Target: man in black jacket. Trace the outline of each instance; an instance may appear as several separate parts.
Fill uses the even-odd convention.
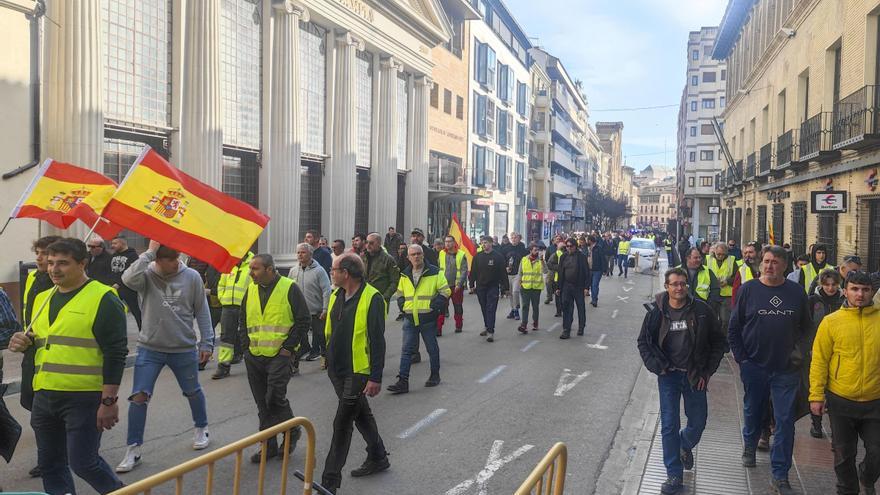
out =
[[[469,282],[475,286],[484,321],[485,329],[480,335],[487,337],[487,342],[494,342],[495,324],[495,318],[499,296],[499,292],[506,294],[509,289],[509,284],[506,269],[506,259],[498,251],[493,249],[494,241],[490,236],[484,236],[481,240],[483,251],[476,254],[469,275]]]
[[[110,270],[112,277],[112,284],[136,321],[139,331],[141,328],[141,312],[139,306],[138,297],[137,293],[123,284],[121,278],[122,274],[132,263],[138,259],[138,255],[134,248],[129,247],[127,240],[121,237],[115,237],[110,243],[112,254],[110,260]]]
[[[89,251],[89,255],[86,272],[89,278],[99,281],[103,284],[112,286],[114,277],[111,268],[111,255],[107,251],[105,241],[97,236],[92,236],[87,243],[87,247]]]
[[[594,235],[590,235],[587,239],[588,249],[587,248],[589,266],[591,274],[590,284],[591,305],[597,308],[599,288],[603,272],[607,270],[606,255],[607,252],[606,247],[608,246]]]
[[[713,311],[705,302],[688,294],[688,274],[682,268],[672,268],[665,273],[665,292],[658,293],[644,320],[638,340],[638,348],[646,368],[658,376],[663,456],[668,478],[661,488],[661,494],[674,494],[683,490],[683,469],[692,469],[694,461],[692,451],[699,441],[706,424],[708,410],[706,392],[707,383],[718,367],[724,351],[725,336]],[[688,424],[684,429],[680,428],[680,403],[683,397]]]
[[[573,309],[576,304],[578,313],[578,335],[583,336],[586,323],[585,298],[589,293],[588,281],[591,276],[586,256],[580,251],[574,238],[569,238],[565,244],[566,252],[559,257],[558,278],[556,296],[562,298],[563,322],[563,329],[560,339],[569,339],[573,321]]]
[[[510,234],[511,244],[504,254],[507,261],[506,266],[511,294],[510,301],[511,312],[506,317],[510,319],[520,320],[520,316],[519,311],[521,303],[521,295],[520,290],[521,282],[519,273],[520,265],[522,258],[528,256],[529,252],[522,240],[522,236],[518,233],[514,232]]]

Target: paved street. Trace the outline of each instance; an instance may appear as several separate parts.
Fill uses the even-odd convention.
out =
[[[413,366],[410,394],[394,397],[385,392],[371,402],[393,466],[389,472],[359,481],[346,476],[341,493],[438,494],[454,495],[512,493],[555,441],[567,442],[570,455],[567,480],[567,493],[593,493],[641,365],[634,342],[644,313],[641,303],[651,294],[655,276],[631,275],[628,281],[617,277],[603,279],[598,309],[587,305],[587,335],[560,341],[561,318],[553,318],[553,306],[541,305],[541,331],[519,335],[515,322],[503,319],[509,309],[507,299],[500,301],[495,343],[489,344],[477,335],[482,329],[476,296],[465,297],[465,333],[454,335],[449,327],[441,340],[442,384],[436,389],[423,389],[423,382],[428,376],[427,356],[422,346],[423,363]],[[196,456],[190,447],[192,427],[188,409],[168,369],[161,376],[148,417],[143,465],[121,478],[129,483]],[[242,366],[235,366],[232,378],[218,382],[208,379],[214,364],[201,376],[208,400],[213,449],[256,431],[256,412]],[[315,363],[303,363],[302,374],[292,380],[288,392],[295,414],[310,418],[317,427],[317,477],[319,477],[330,436],[336,400],[326,376]],[[27,428],[12,464],[0,468],[5,487],[26,490],[42,488],[39,481],[26,477],[35,460],[33,433]],[[384,387],[394,382],[399,356],[401,323],[393,321],[394,307],[386,331],[388,346]],[[125,405],[120,426],[104,435],[102,453],[110,464],[115,465],[125,450]],[[364,461],[364,443],[356,432],[346,471]],[[232,480],[232,462],[218,464],[217,476],[222,487]],[[28,415],[17,404],[17,396],[6,397],[17,419],[26,424]],[[277,484],[280,462],[271,462],[267,477]],[[245,479],[254,487],[256,468],[248,464]],[[303,449],[298,449],[294,459],[297,469],[302,469]],[[130,391],[131,369],[126,374],[121,390]],[[204,479],[201,473],[187,480],[195,487]],[[171,485],[155,493],[171,493]]]

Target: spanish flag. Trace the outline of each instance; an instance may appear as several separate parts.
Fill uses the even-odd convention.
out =
[[[228,273],[249,250],[269,221],[268,217],[255,208],[210,187],[175,168],[147,145],[104,210],[103,216],[111,221],[169,247],[191,255],[212,265],[222,273]]]
[[[775,235],[772,222],[768,222],[768,234],[769,244],[772,245],[776,245]]]
[[[43,163],[11,213],[10,218],[32,218],[43,220],[60,229],[66,229],[79,218],[105,239],[112,239],[121,231],[122,227],[103,220],[99,221],[102,211],[116,190],[116,182],[96,172],[69,164],[47,159]]]
[[[476,246],[468,236],[458,220],[457,214],[453,213],[449,229],[448,235],[453,237],[460,248],[462,248],[467,259],[469,268],[472,266],[472,260],[476,253]]]

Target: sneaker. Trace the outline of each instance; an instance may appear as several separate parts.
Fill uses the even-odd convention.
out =
[[[684,486],[681,478],[677,477],[669,477],[661,486],[661,494],[665,495],[669,495],[676,494],[680,492],[684,489]]]
[[[320,353],[311,352],[313,353],[309,353],[305,358],[305,361],[307,361],[311,362],[316,360],[320,357]]]
[[[756,453],[754,449],[747,447],[743,449],[742,458],[742,465],[745,467],[756,467]]]
[[[523,334],[528,334],[527,326],[523,324],[518,327],[518,331]]]
[[[438,386],[441,380],[438,373],[437,375],[433,374],[432,374],[429,378],[425,383],[425,387],[433,387]]]
[[[484,337],[487,336],[487,330],[483,330],[485,331],[482,331],[479,335]]]
[[[770,433],[766,432],[761,435],[757,444],[757,450],[764,451],[769,451],[770,447],[769,439]]]
[[[490,334],[489,334],[486,340],[488,342],[494,342],[494,333]]]
[[[577,335],[579,336],[583,336],[584,334],[584,329],[580,329],[577,331]]]
[[[205,362],[200,362],[198,365],[198,369],[199,371],[203,371],[205,370],[207,365],[207,361]]]
[[[207,427],[196,427],[194,432],[193,447],[194,450],[202,450],[208,447],[210,443],[210,435]]]
[[[230,360],[230,364],[237,364],[241,363],[243,359],[243,355],[239,354],[240,355],[235,355],[231,361]]]
[[[351,471],[351,477],[365,477],[386,470],[390,468],[390,464],[386,455],[385,457],[379,460],[374,460],[368,459],[358,468]]]
[[[142,458],[141,451],[141,446],[137,445],[129,445],[121,462],[117,466],[115,470],[118,473],[126,473],[131,471],[140,463]]]
[[[597,307],[597,303],[595,302],[590,301],[592,302],[590,303],[592,307],[596,308]]]
[[[687,449],[682,448],[680,451],[680,458],[685,470],[692,470],[694,466],[694,459],[692,451]]]
[[[570,330],[564,330],[560,336],[559,338],[563,340],[569,339],[570,337]]]
[[[408,393],[409,390],[408,385],[408,379],[400,377],[398,377],[398,382],[387,387],[387,389],[392,395],[396,395]]]
[[[562,315],[562,313],[558,313],[558,312],[553,316],[556,317],[561,317]]]
[[[520,320],[520,313],[518,309],[514,310],[514,320]]]
[[[793,495],[796,493],[792,488],[788,480],[789,479],[773,479],[770,483],[774,493],[781,495]]]
[[[274,448],[270,445],[271,446],[267,447],[266,458],[267,461],[273,458],[278,456],[277,444]],[[260,464],[261,460],[261,447],[251,457],[251,462],[255,464]]]
[[[230,376],[230,366],[227,364],[218,364],[217,370],[215,372],[211,377],[213,380],[217,380],[225,378]]]
[[[506,317],[508,319],[514,319],[515,317],[515,310],[511,310]]]

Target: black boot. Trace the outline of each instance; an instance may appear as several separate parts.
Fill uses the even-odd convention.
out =
[[[386,470],[391,467],[387,455],[381,459],[375,460],[368,459],[358,468],[351,471],[351,477],[365,477]]]
[[[428,380],[425,383],[425,387],[433,387],[438,386],[441,380],[440,379],[439,374],[434,374],[432,373]]]
[[[570,330],[563,330],[563,331],[559,338],[564,340],[570,338]]]
[[[398,377],[398,382],[387,387],[387,390],[394,395],[408,393],[409,390],[408,385],[408,378]]]
[[[230,376],[230,365],[222,363],[218,365],[217,369],[211,378],[215,380],[222,379]]]

